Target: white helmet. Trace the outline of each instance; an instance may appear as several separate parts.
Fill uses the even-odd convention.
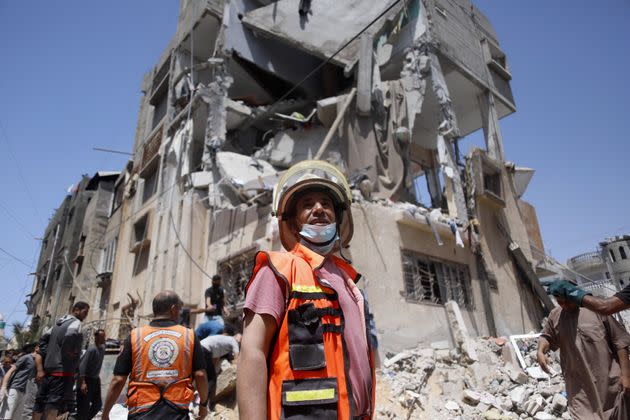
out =
[[[289,220],[295,215],[289,214],[295,204],[294,199],[297,193],[309,189],[323,189],[333,197],[337,224],[342,247],[347,247],[353,235],[353,224],[351,210],[352,194],[345,176],[337,167],[327,162],[318,160],[307,160],[296,164],[287,170],[280,179],[275,190],[273,204],[273,214],[278,218],[280,237],[282,244],[286,250],[291,250],[299,240],[289,225]]]

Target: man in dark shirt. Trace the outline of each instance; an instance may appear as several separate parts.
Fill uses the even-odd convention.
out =
[[[99,329],[94,332],[94,344],[90,345],[82,357],[79,366],[79,373],[77,383],[77,420],[91,420],[100,410],[102,406],[100,372],[105,352],[105,330]]]
[[[79,363],[83,336],[81,330],[81,322],[87,317],[90,307],[86,302],[77,301],[73,306],[71,314],[66,315],[58,319],[52,329],[48,343],[44,363],[45,377],[38,390],[33,415],[33,420],[40,420],[45,411],[47,419],[55,419],[57,415],[65,411],[74,401],[74,377]]]
[[[625,310],[630,309],[630,284],[611,297],[603,298],[595,297],[589,292],[579,288],[575,285],[565,280],[559,280],[552,283],[549,287],[549,293],[561,296],[580,306],[590,309],[592,311],[602,315],[610,315]]]
[[[215,274],[212,278],[212,286],[206,289],[205,294],[205,308],[193,309],[189,312],[192,314],[205,313],[206,321],[199,325],[195,331],[196,334],[199,338],[201,340],[211,335],[215,335],[223,333],[224,325],[223,313],[224,309],[224,290],[221,285],[221,277]]]
[[[134,329],[124,342],[122,350],[117,359],[103,409],[102,420],[109,420],[109,414],[114,404],[118,398],[130,374],[132,381],[141,381],[135,377],[139,372],[148,377],[146,369],[141,366],[157,367],[168,370],[155,371],[156,384],[160,384],[159,379],[164,379],[159,375],[173,372],[172,364],[177,362],[177,356],[186,358],[187,363],[191,363],[190,369],[191,375],[186,377],[181,377],[182,372],[178,372],[180,377],[173,381],[167,382],[164,387],[154,389],[155,399],[148,411],[129,414],[129,419],[175,420],[182,419],[189,419],[188,410],[174,410],[172,401],[168,401],[166,393],[175,384],[192,376],[197,390],[201,398],[199,410],[199,417],[204,418],[207,413],[207,406],[208,384],[205,369],[206,368],[203,350],[197,337],[194,337],[194,341],[191,358],[187,358],[188,349],[182,348],[172,349],[168,344],[174,341],[169,338],[163,338],[156,340],[158,345],[151,345],[148,352],[149,360],[144,360],[144,355],[142,347],[137,353],[141,356],[139,360],[132,350],[132,336],[137,334],[141,337],[140,342],[152,340],[157,335],[164,333],[168,336],[179,336],[178,329],[183,329],[178,323],[183,304],[177,294],[171,291],[162,291],[156,295],[153,301],[154,318],[148,326],[154,331],[142,338],[143,330]],[[128,399],[134,392],[130,386],[128,393]],[[192,338],[195,334],[189,329]],[[160,346],[160,341],[166,345]]]
[[[7,372],[2,382],[2,391],[6,390],[7,397],[0,405],[0,418],[5,419],[14,419],[18,420],[23,418],[23,408],[25,400],[25,393],[29,380],[35,377],[36,371],[36,357],[39,357],[37,348],[35,344],[30,344],[23,347],[23,352],[27,353],[20,357],[17,361]]]

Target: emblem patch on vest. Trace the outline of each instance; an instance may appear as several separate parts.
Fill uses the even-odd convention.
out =
[[[163,368],[171,366],[177,358],[179,349],[175,341],[169,338],[159,338],[150,345],[148,352],[148,356],[151,363],[158,368]]]

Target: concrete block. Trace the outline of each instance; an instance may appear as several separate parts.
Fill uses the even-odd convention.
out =
[[[467,404],[474,406],[480,403],[480,398],[481,398],[480,394],[474,391],[468,389],[463,391],[462,397],[462,401],[466,403]]]
[[[552,405],[552,411],[558,414],[564,412],[567,408],[567,398],[566,398],[562,395],[558,393],[558,394],[554,395],[551,405]]]
[[[540,411],[534,415],[534,419],[537,420],[555,420],[556,418],[554,415],[547,413],[543,411]]]
[[[519,384],[525,384],[529,381],[529,377],[524,371],[519,368],[513,367],[508,367],[506,370],[508,376],[512,382]]]
[[[458,403],[452,400],[450,400],[446,402],[444,406],[448,411],[459,411],[460,409],[460,407]]]
[[[515,388],[510,392],[509,396],[512,402],[516,407],[520,406],[526,402],[528,397],[531,395],[531,391],[530,391],[524,386],[520,386]]]
[[[547,380],[550,378],[548,374],[543,371],[539,366],[531,366],[526,369],[527,374],[531,377],[538,380]]]
[[[412,356],[410,353],[406,352],[402,352],[397,354],[391,358],[385,360],[383,364],[384,368],[388,368],[392,366],[396,363],[402,360],[408,359]]]
[[[328,98],[317,101],[317,116],[320,122],[328,129],[333,123],[337,115],[337,104],[345,102],[346,95],[340,95],[342,96],[332,97]]]
[[[265,161],[255,159],[250,156],[243,155],[232,152],[217,152],[216,157],[216,162],[224,184],[228,184],[237,189],[247,196],[254,196],[257,189],[269,189],[276,183],[272,181],[280,176],[272,165]]]
[[[470,362],[478,361],[478,357],[475,349],[474,344],[470,338],[467,328],[464,321],[458,304],[452,300],[445,303],[445,308],[452,336],[464,359]]]
[[[219,401],[223,399],[232,395],[236,388],[236,375],[237,371],[236,366],[232,365],[220,373],[217,378],[217,383],[214,401]]]
[[[234,101],[230,99],[226,99],[226,126],[227,130],[232,130],[237,128],[251,117],[252,113],[251,109],[247,106],[239,102]]]
[[[537,413],[542,410],[545,404],[544,398],[540,395],[533,395],[527,402],[524,407],[524,411],[528,413],[530,416],[534,416]]]

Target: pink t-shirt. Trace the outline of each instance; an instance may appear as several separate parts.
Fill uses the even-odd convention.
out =
[[[368,348],[363,311],[363,300],[356,286],[352,287],[345,281],[346,277],[330,260],[326,260],[323,266],[317,271],[321,280],[330,284],[331,288],[337,292],[345,323],[344,334],[349,360],[349,374],[353,397],[355,402],[355,415],[367,414],[370,407],[372,377],[368,354]],[[247,294],[244,309],[260,314],[266,314],[274,317],[279,327],[285,314],[284,281],[277,279],[272,269],[268,267],[262,267],[257,274],[249,288]]]

